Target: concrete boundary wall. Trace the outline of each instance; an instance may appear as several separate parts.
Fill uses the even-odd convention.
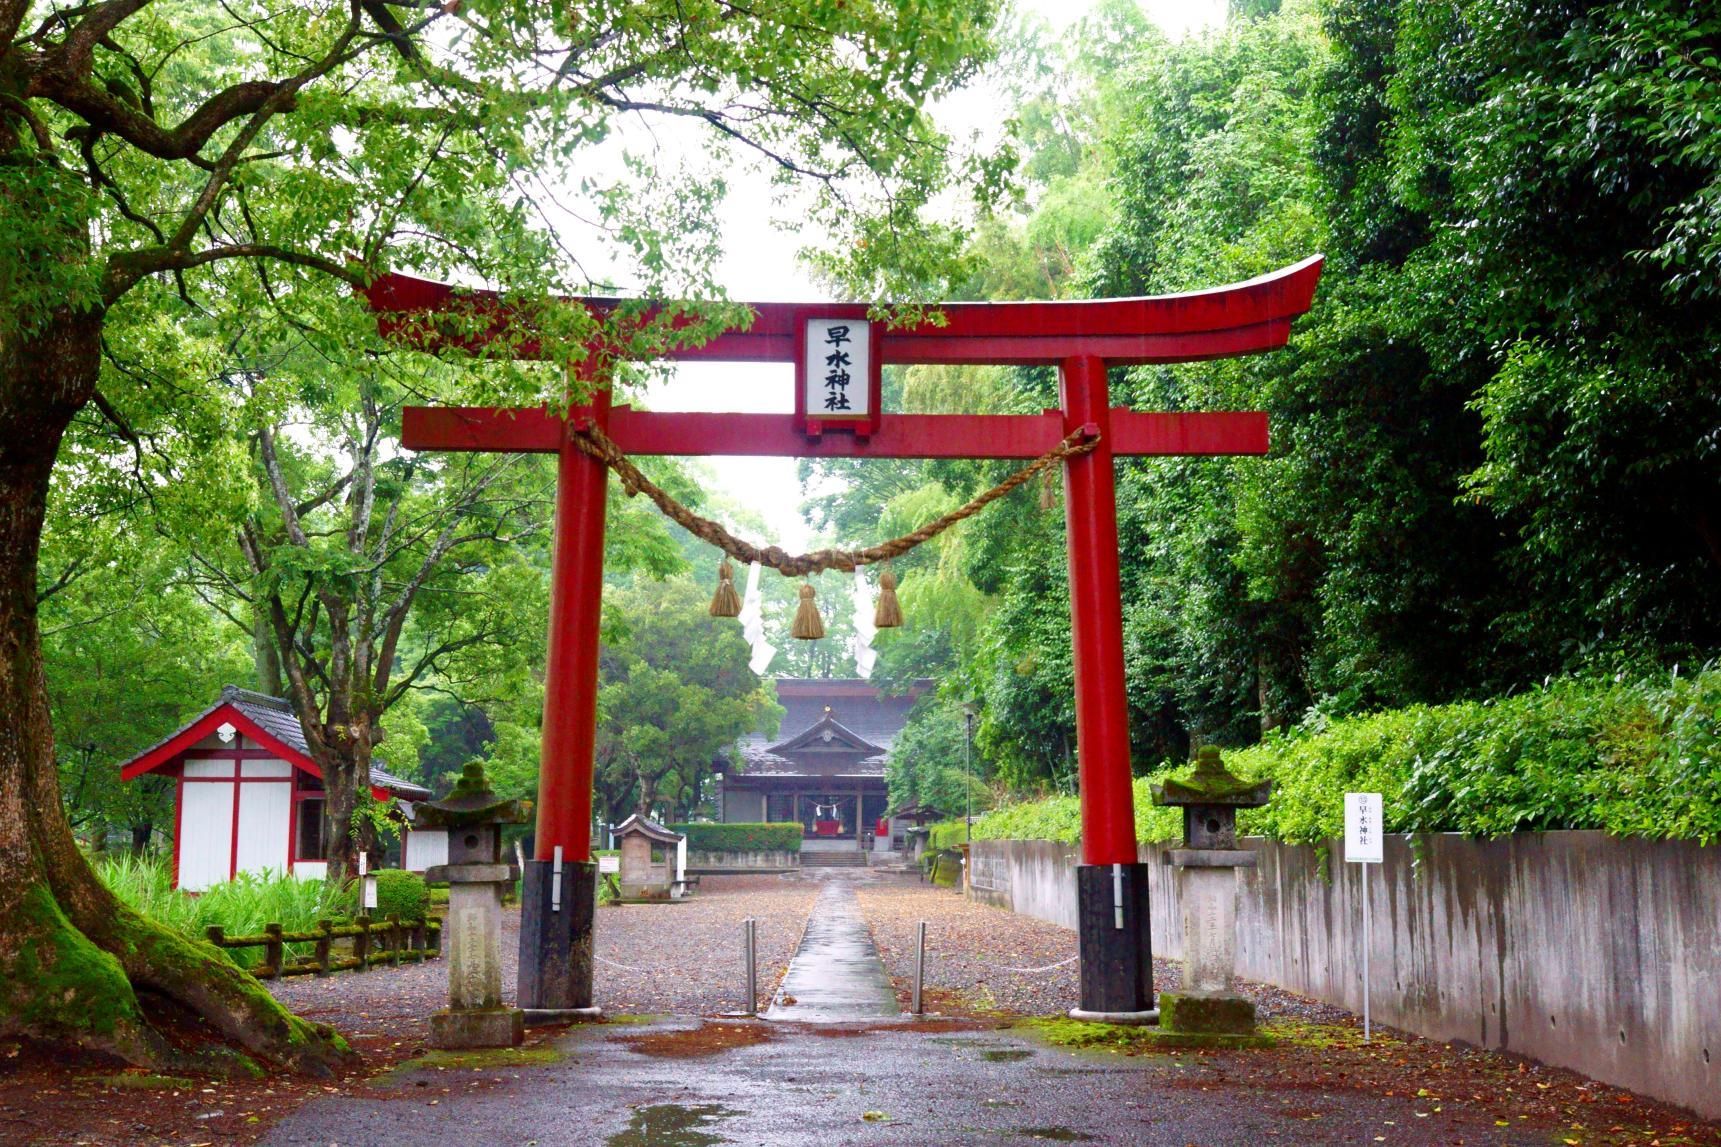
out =
[[[688,849],[687,870],[689,874],[702,875],[777,873],[792,871],[800,867],[800,853],[789,850],[702,850]]]
[[[1509,1050],[1721,1119],[1721,847],[1616,838],[1597,832],[1554,832],[1481,840],[1455,834],[1388,835],[1383,866],[1369,866],[1373,1014],[1380,1022],[1432,1038]],[[1241,975],[1360,1011],[1362,868],[1342,862],[1342,845],[1307,847],[1251,839],[1260,867],[1239,870],[1238,957]],[[1042,841],[975,841],[972,852],[976,898],[1074,928],[1076,846]],[[1180,949],[1180,904],[1162,848],[1143,847],[1140,858],[1150,864],[1155,953],[1176,958]]]

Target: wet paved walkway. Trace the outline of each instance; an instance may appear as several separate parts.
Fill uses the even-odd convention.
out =
[[[1493,1147],[1542,1147],[1558,1140],[1547,1127],[1500,1127],[1487,1111],[1343,1084],[1288,1087],[1248,1067],[1273,1064],[1281,1052],[1129,1056],[1052,1048],[1025,1033],[977,1024],[887,1022],[870,1024],[812,1025],[678,1019],[646,1025],[595,1025],[572,1029],[548,1043],[554,1062],[496,1066],[402,1069],[366,1091],[314,1099],[269,1131],[268,1147],[469,1147],[476,1143],[548,1147],[801,1147],[833,1143],[861,1147],[1008,1147],[1040,1141],[1082,1142],[1120,1147],[1270,1147],[1489,1145]],[[1648,1142],[1607,1138],[1584,1143]]]
[[[825,1023],[895,1018],[901,1014],[892,982],[885,970],[850,882],[833,882],[825,886],[810,915],[800,943],[765,1018],[772,1020]]]

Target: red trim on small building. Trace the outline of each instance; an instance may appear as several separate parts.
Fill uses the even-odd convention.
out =
[[[281,759],[321,780],[323,776],[320,769],[309,756],[273,735],[230,703],[223,703],[182,731],[123,766],[121,772],[121,781],[128,781],[172,763],[187,759],[233,759],[235,764],[234,783],[239,780],[239,761],[248,756],[252,759]],[[263,745],[264,749],[191,749],[194,744],[215,733],[222,723],[230,723],[242,734]],[[374,799],[389,800],[389,791],[372,783],[371,792]],[[227,778],[191,778],[196,779],[223,780]],[[265,780],[279,778],[255,778]]]

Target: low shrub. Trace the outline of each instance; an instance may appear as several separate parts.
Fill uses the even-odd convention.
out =
[[[1517,831],[1592,829],[1623,836],[1696,840],[1706,845],[1721,839],[1721,668],[1708,667],[1697,674],[1635,681],[1564,679],[1509,697],[1439,706],[1418,706],[1338,719],[1314,718],[1300,727],[1271,734],[1259,744],[1225,752],[1226,765],[1239,776],[1276,782],[1270,806],[1241,813],[1240,831],[1302,844],[1342,836],[1345,791],[1381,792],[1388,832],[1460,832],[1489,837]],[[1074,842],[1080,838],[1079,801],[1072,796],[1004,806],[975,820],[974,839],[1044,839]],[[1144,842],[1179,839],[1182,821],[1177,811],[1151,805],[1150,782],[1190,766],[1167,763],[1133,782],[1137,835]],[[946,824],[934,827],[933,844],[949,843]]]
[[[774,823],[696,823],[669,825],[670,830],[687,835],[689,851],[727,852],[738,851],[783,851],[798,852],[801,846],[802,826],[795,822]]]
[[[396,914],[404,923],[418,923],[424,921],[430,902],[429,888],[421,874],[397,869],[385,869],[374,872],[377,882],[377,906],[372,912],[373,918],[380,921]]]

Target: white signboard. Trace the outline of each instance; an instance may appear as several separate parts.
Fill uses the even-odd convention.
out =
[[[620,856],[599,856],[598,861],[598,872],[603,873],[620,873]]]
[[[1384,858],[1382,823],[1382,796],[1378,793],[1345,793],[1345,861],[1352,863],[1382,863]]]
[[[845,420],[867,418],[873,413],[869,408],[871,395],[870,324],[867,320],[815,318],[806,320],[804,410],[808,419]]]

